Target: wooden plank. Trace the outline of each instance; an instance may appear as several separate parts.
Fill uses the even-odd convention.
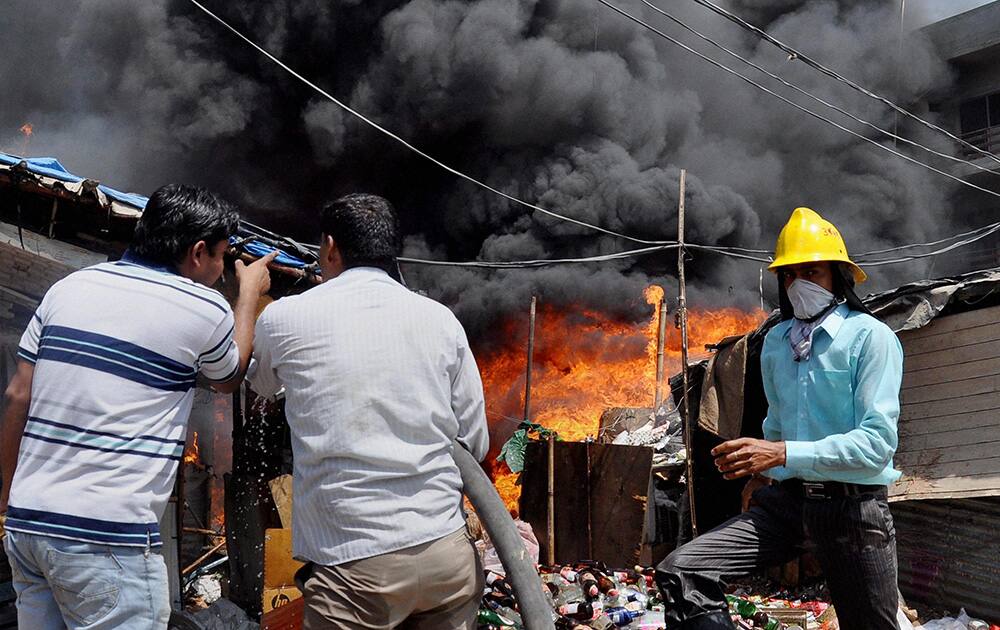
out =
[[[903,390],[960,381],[975,378],[1000,374],[1000,354],[981,360],[969,360],[952,364],[944,369],[940,367],[921,370],[904,370],[902,385]],[[962,356],[962,352],[957,350],[949,353],[954,357]]]
[[[946,489],[940,489],[929,492],[917,492],[907,493],[895,486],[890,486],[888,500],[893,503],[913,500],[973,498],[991,496],[996,496],[996,489],[989,488],[985,489],[954,490]]]
[[[916,474],[917,468],[964,461],[983,460],[991,458],[1000,452],[1000,439],[995,440],[991,440],[978,443],[959,448],[947,448],[941,449],[933,448],[895,454],[894,461],[897,468],[908,474]],[[996,438],[1000,437],[1000,431],[988,437]]]
[[[573,562],[588,556],[586,529],[587,512],[586,473],[586,455],[583,443],[556,442],[555,453],[555,557],[557,562]],[[540,442],[530,442],[526,448],[520,505],[521,518],[531,525],[540,543],[540,558],[547,558],[547,477],[548,473],[547,444]]]
[[[918,329],[899,332],[900,340],[936,335],[973,327],[1000,320],[1000,306],[994,306],[941,317],[933,319],[928,325]]]
[[[593,550],[592,557],[615,567],[633,567],[639,560],[653,452],[653,448],[628,446],[591,444],[591,513]]]
[[[980,475],[996,475],[1000,480],[1000,456],[943,463],[934,463],[926,465],[906,467],[901,472],[910,477],[925,479],[935,479],[944,480],[952,478],[973,477]],[[996,449],[994,444],[993,450],[995,454]],[[928,453],[929,457],[935,453]]]
[[[958,381],[936,384],[902,391],[900,397],[901,404],[920,403],[932,401],[947,400],[1000,391],[1000,375],[990,375]]]
[[[292,544],[292,530],[285,528],[269,528],[265,530],[264,545],[264,564],[263,587],[272,589],[295,585],[294,577],[297,570],[305,564],[293,559]]]
[[[555,453],[555,558],[558,563],[574,562],[583,559],[596,559],[615,566],[630,566],[634,564],[641,544],[652,455],[650,448],[590,443],[591,476],[588,484],[587,465],[587,444],[557,442]],[[519,510],[522,519],[531,525],[540,543],[540,557],[546,557],[547,483],[547,444],[529,441],[526,451]],[[591,526],[590,537],[592,548],[588,546],[588,509]]]
[[[292,515],[293,477],[289,474],[285,474],[268,482],[276,508],[278,511],[283,528],[291,529]]]
[[[291,601],[286,605],[275,608],[262,616],[261,621],[261,630],[299,630],[302,628],[304,611],[304,599],[298,598]]]
[[[901,441],[899,452],[914,452],[928,449],[962,447],[977,444],[994,439],[996,432],[985,431],[981,428],[973,428],[933,434],[907,436],[905,444]]]
[[[993,341],[1000,339],[1000,322],[996,322],[948,333],[909,339],[903,346],[905,355],[910,356],[957,347]]]
[[[911,436],[928,435],[972,428],[992,428],[997,427],[1000,433],[1000,409],[990,409],[986,410],[923,418],[900,421],[898,427],[898,432],[900,439],[900,450],[908,449],[907,441]]]
[[[964,496],[980,496],[995,495],[1000,486],[1000,473],[994,472],[980,475],[957,477],[942,479],[927,479],[907,476],[901,479],[891,490],[894,495],[904,494],[917,496],[922,495],[953,495],[964,492]]]
[[[923,402],[913,402],[901,405],[901,422],[920,418],[927,418],[953,415],[959,412],[969,412],[1000,408],[1000,395],[996,392],[983,393],[985,394],[972,395],[957,401],[952,399]]]
[[[904,344],[904,372],[917,371],[927,369],[944,367],[961,364],[967,362],[976,361],[1000,356],[1000,340],[959,347],[949,347],[938,351],[915,355],[906,354],[906,348]]]

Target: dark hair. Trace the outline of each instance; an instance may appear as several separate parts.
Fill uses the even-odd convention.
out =
[[[163,265],[174,265],[182,259],[190,247],[201,240],[212,246],[236,233],[239,222],[239,215],[233,206],[205,189],[170,183],[156,190],[150,198],[136,226],[131,250],[137,257],[150,262]]]
[[[395,273],[396,259],[401,250],[401,238],[398,218],[391,204],[384,198],[370,194],[349,194],[327,204],[321,212],[321,231],[334,239],[341,254],[345,268],[368,266],[380,268],[391,274]]]

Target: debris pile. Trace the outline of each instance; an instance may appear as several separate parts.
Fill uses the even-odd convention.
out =
[[[648,446],[654,448],[653,467],[658,468],[683,464],[686,458],[686,451],[684,446],[683,425],[681,417],[673,402],[669,400],[648,416],[648,420],[643,424],[630,430],[623,430],[614,437],[611,444],[638,446]]]
[[[652,630],[664,627],[664,607],[654,582],[652,569],[611,570],[600,562],[587,561],[569,565],[539,567],[539,573],[552,609],[552,617],[558,630],[624,628]],[[479,615],[479,630],[494,630],[523,627],[513,589],[502,572],[486,570],[486,586]]]

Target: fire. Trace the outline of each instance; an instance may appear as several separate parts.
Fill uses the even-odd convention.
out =
[[[184,463],[197,464],[199,463],[199,459],[198,432],[194,431],[192,441],[183,458]]]
[[[24,137],[21,149],[21,155],[27,155],[29,145],[34,127],[30,122],[25,122],[19,129]]]
[[[608,407],[652,406],[655,388],[658,319],[657,307],[664,294],[662,287],[650,286],[644,292],[645,301],[654,308],[648,322],[638,324],[615,321],[598,312],[573,312],[542,307],[537,319],[533,378],[531,420],[558,432],[562,440],[579,441],[597,434],[601,413]],[[523,413],[524,377],[526,348],[519,345],[482,358],[480,365],[491,423],[501,422],[509,426],[509,431],[494,432],[504,438],[512,432]],[[734,307],[714,310],[689,310],[689,358],[693,360],[707,356],[704,346],[726,336],[750,331],[767,317],[763,311],[744,312]],[[668,312],[667,331],[664,347],[664,381],[680,370],[681,340],[672,309]],[[494,482],[509,508],[515,508],[520,489],[514,483],[515,476],[501,466]],[[516,333],[525,327],[524,321],[507,322],[504,333],[511,339],[522,338]],[[664,396],[669,395],[669,386],[664,382]]]

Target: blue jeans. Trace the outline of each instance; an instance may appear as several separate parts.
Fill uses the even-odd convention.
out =
[[[38,535],[8,531],[4,544],[13,575],[13,585],[17,596],[18,624],[20,628],[35,630],[104,630],[117,629],[140,630],[165,630],[168,625],[170,609],[166,565],[161,554],[152,549],[92,544]]]

